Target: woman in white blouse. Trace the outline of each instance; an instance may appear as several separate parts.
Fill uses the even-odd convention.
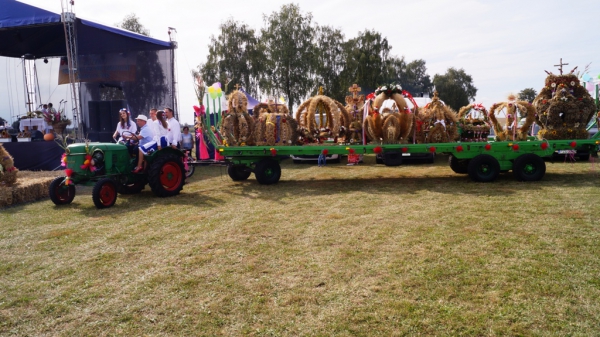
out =
[[[135,123],[130,119],[127,109],[122,109],[119,111],[120,119],[115,132],[113,135],[113,139],[114,139],[118,142],[124,143],[125,141],[123,138],[123,131],[128,131],[134,134],[137,132],[137,127]],[[116,140],[116,138],[118,135],[120,139]]]

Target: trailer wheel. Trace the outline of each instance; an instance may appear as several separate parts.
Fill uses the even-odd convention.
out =
[[[227,171],[228,174],[233,181],[244,181],[248,179],[251,173],[251,170],[245,165],[239,164],[237,165],[232,165],[228,166]]]
[[[92,199],[96,207],[100,209],[112,207],[115,203],[117,198],[117,188],[116,184],[112,179],[108,178],[103,178],[96,183],[93,188],[92,193]]]
[[[546,166],[544,160],[540,157],[534,154],[523,154],[514,160],[513,167],[513,173],[515,178],[519,181],[537,181],[541,179],[544,175],[546,170]]]
[[[468,165],[468,172],[469,176],[473,181],[480,182],[491,182],[497,179],[500,172],[500,167],[499,163],[495,157],[485,154],[481,154],[471,159]]]
[[[155,159],[148,172],[148,182],[154,194],[160,197],[167,197],[179,194],[183,187],[185,178],[184,177],[185,172],[181,158],[173,154],[166,154]]]
[[[468,170],[469,160],[467,159],[459,159],[452,155],[450,155],[449,158],[449,165],[450,167],[453,171],[454,172],[458,174],[468,174]]]
[[[256,180],[261,184],[265,185],[274,184],[278,182],[280,178],[281,174],[281,168],[278,162],[270,158],[266,158],[268,159],[263,159],[256,163],[254,172]]]
[[[398,152],[385,152],[387,153],[383,153],[383,161],[384,165],[389,166],[399,166],[402,164],[403,156],[402,158],[402,153]]]
[[[70,204],[73,200],[75,196],[76,192],[75,186],[73,184],[65,185],[65,177],[56,177],[51,183],[49,187],[49,195],[51,200],[55,205],[59,205]]]

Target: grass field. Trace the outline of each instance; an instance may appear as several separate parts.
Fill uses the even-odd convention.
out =
[[[600,167],[588,163],[548,163],[547,174],[541,182],[518,183],[509,171],[492,184],[473,183],[465,176],[452,173],[441,157],[433,166],[416,165],[399,167],[330,165],[323,167],[283,163],[282,180],[274,186],[260,186],[252,177],[244,183],[233,183],[222,167],[199,167],[179,197],[155,198],[148,188],[139,195],[120,196],[112,209],[96,210],[88,187],[80,188],[73,204],[55,208],[50,199],[0,210],[0,335],[41,336],[177,335],[226,336],[306,336],[487,335],[581,336],[600,335]],[[374,163],[374,157],[366,157],[367,164]]]

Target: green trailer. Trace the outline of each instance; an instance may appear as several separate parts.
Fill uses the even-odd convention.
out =
[[[590,139],[564,140],[537,140],[532,138],[526,141],[515,141],[487,142],[411,144],[349,145],[328,144],[295,146],[229,146],[217,145],[216,148],[220,154],[226,158],[229,176],[235,181],[247,180],[252,172],[260,184],[273,184],[278,182],[281,176],[280,159],[293,155],[318,155],[323,153],[343,155],[354,154],[379,154],[387,165],[394,166],[401,164],[403,157],[428,154],[449,154],[449,166],[455,173],[466,174],[475,182],[493,182],[501,172],[512,171],[518,181],[536,181],[542,179],[546,168],[544,158],[548,158],[557,153],[579,151],[596,155],[600,141],[596,135]]]

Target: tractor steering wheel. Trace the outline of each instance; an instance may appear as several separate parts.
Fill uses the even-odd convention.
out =
[[[139,141],[137,138],[133,138],[131,137],[136,135],[135,134],[129,131],[125,130],[124,132],[123,130],[121,136],[125,139],[132,145],[136,145],[140,142]],[[130,135],[127,135],[128,134]]]

